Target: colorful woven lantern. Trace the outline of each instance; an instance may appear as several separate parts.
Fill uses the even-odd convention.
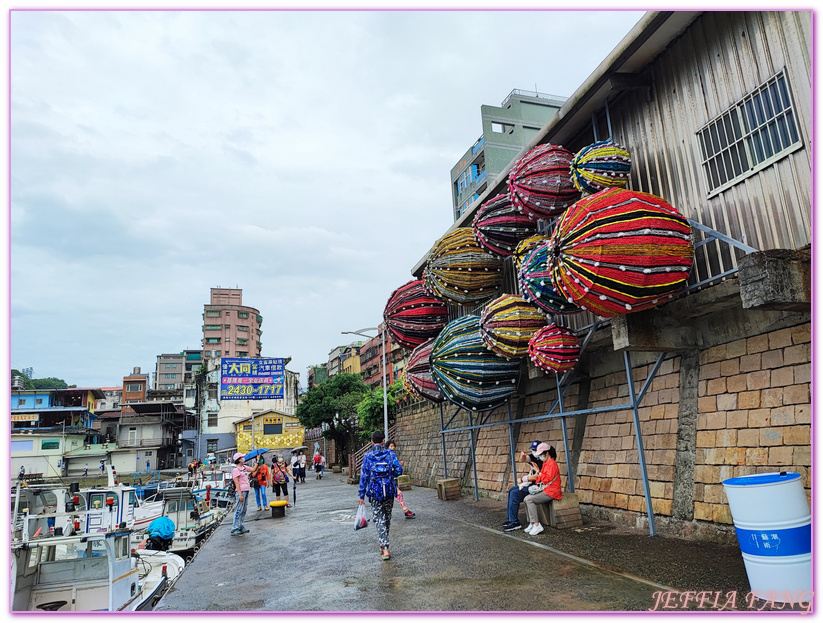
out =
[[[395,290],[390,297],[384,311],[384,319],[389,332],[394,340],[401,346],[409,350],[413,349],[428,339],[435,338],[448,322],[448,308],[443,302],[432,297],[426,290],[422,280],[413,280]]]
[[[546,316],[519,296],[504,294],[489,304],[482,312],[480,322],[480,333],[484,343],[495,354],[508,358],[518,358],[527,356],[529,339],[539,329],[546,325]]]
[[[528,253],[518,269],[518,282],[521,293],[526,301],[546,312],[554,314],[569,314],[581,312],[580,308],[567,298],[559,295],[552,282],[549,264],[549,242],[542,242]]]
[[[445,399],[432,377],[430,361],[431,350],[436,339],[432,338],[414,349],[408,359],[403,385],[407,392],[415,396],[437,403],[443,402]]]
[[[540,218],[546,219],[560,214],[580,197],[580,193],[575,187],[570,178],[570,167],[573,156],[569,151],[560,146],[549,144],[543,144],[532,149],[515,164],[510,171],[508,181],[512,204],[527,214],[533,214]]]
[[[583,192],[593,194],[608,187],[615,187],[624,188],[627,183],[631,167],[631,156],[626,149],[609,139],[593,143],[579,151],[573,158],[570,168],[572,182],[577,189]]]
[[[690,225],[674,208],[662,199],[653,195],[621,189],[606,189],[579,201],[563,215],[549,244],[549,254],[552,282],[556,290],[582,308],[604,317],[612,317],[656,306],[673,297],[673,293],[686,284],[693,260],[693,248]]]
[[[526,256],[536,247],[541,244],[547,243],[550,239],[545,236],[539,234],[537,235],[531,236],[521,241],[517,246],[513,255],[517,271],[518,270]]]
[[[481,205],[474,219],[472,228],[476,238],[481,247],[491,252],[504,257],[512,255],[519,241],[536,233],[538,228],[537,217],[531,214],[522,212],[513,206],[507,193],[497,196]]]
[[[580,351],[579,340],[571,329],[552,324],[537,331],[528,342],[528,353],[531,360],[542,370],[558,372],[568,370],[574,367],[579,359]]]
[[[499,357],[487,349],[480,334],[480,316],[468,315],[457,319],[449,323],[435,340],[431,354],[431,371],[436,384],[447,399],[458,406],[477,411],[485,411],[499,406],[515,393],[520,362]]]
[[[502,259],[489,253],[479,246],[471,228],[458,228],[442,237],[436,242],[429,255],[423,275],[427,290],[437,298],[459,304],[472,304],[494,297],[501,280]]]

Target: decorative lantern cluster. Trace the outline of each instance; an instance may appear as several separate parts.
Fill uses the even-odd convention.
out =
[[[577,313],[581,311],[571,300],[558,294],[552,283],[549,261],[549,242],[543,242],[531,250],[518,269],[518,283],[525,299],[537,307],[548,313],[559,314],[568,314]]]

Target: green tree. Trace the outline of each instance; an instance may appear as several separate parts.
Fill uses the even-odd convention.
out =
[[[311,388],[301,399],[296,410],[296,416],[305,428],[327,427],[323,434],[326,438],[335,440],[336,453],[335,462],[340,463],[342,458],[348,454],[351,440],[357,430],[357,407],[369,390],[358,374],[342,373],[332,377],[322,383]]]
[[[63,380],[52,377],[37,379],[32,379],[32,383],[34,384],[34,389],[65,389],[69,387],[67,383]]]
[[[364,439],[368,439],[375,430],[380,430],[384,429],[383,394],[382,385],[371,390],[360,403],[358,407],[359,434]],[[393,423],[398,406],[398,402],[406,398],[406,393],[400,378],[387,388],[386,397],[389,425]]]

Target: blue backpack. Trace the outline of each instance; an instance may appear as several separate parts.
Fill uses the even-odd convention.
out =
[[[385,460],[375,461],[371,466],[371,474],[369,482],[367,486],[367,494],[370,499],[374,501],[381,501],[394,498],[396,495],[396,483],[392,473],[392,464]],[[384,459],[389,457],[380,457]]]

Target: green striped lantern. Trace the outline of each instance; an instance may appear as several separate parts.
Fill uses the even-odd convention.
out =
[[[607,140],[596,142],[580,150],[573,158],[570,168],[572,181],[577,189],[588,194],[593,194],[606,188],[615,187],[624,188],[627,183],[631,168],[631,158],[629,152],[623,147],[608,138]]]
[[[580,342],[572,330],[552,324],[537,331],[528,342],[528,354],[533,363],[538,367],[546,371],[555,372],[560,372],[568,370],[574,367],[579,359],[580,353]]]
[[[548,313],[565,315],[581,312],[580,308],[567,298],[560,295],[553,286],[549,265],[549,242],[544,242],[539,244],[527,254],[518,270],[518,282],[520,291],[524,299],[538,308]]]
[[[523,239],[517,246],[513,255],[516,269],[519,270],[519,269],[527,255],[535,248],[542,243],[546,243],[550,240],[545,236],[539,234]]]
[[[694,250],[689,222],[661,197],[612,187],[578,201],[562,216],[548,245],[551,281],[557,293],[584,309],[603,317],[613,317],[661,305],[672,298],[677,291],[686,285],[693,261]]]
[[[489,350],[502,357],[509,358],[522,358],[528,354],[528,346],[529,340],[536,331],[546,325],[546,316],[520,296],[505,294],[491,302],[483,311],[480,320],[480,333],[484,343]]]
[[[455,405],[474,411],[486,411],[504,404],[516,391],[520,362],[499,357],[486,348],[480,333],[480,317],[476,315],[467,315],[450,322],[436,339],[431,351],[431,371],[435,382],[444,396]]]
[[[457,304],[470,305],[493,298],[496,294],[502,278],[502,259],[484,250],[478,243],[471,228],[456,229],[446,234],[437,241],[430,252],[423,274],[426,289],[434,296],[442,300]]]

